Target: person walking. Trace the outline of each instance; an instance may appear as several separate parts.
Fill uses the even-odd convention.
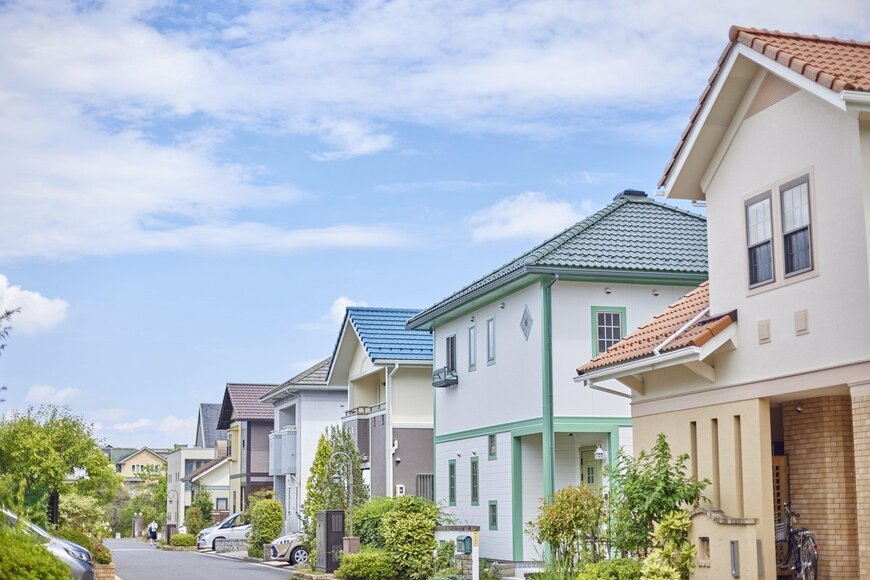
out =
[[[157,536],[158,524],[153,520],[148,526],[149,537],[150,545],[154,546],[157,540]]]

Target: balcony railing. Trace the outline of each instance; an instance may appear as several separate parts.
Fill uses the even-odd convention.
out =
[[[458,385],[458,376],[455,369],[450,369],[447,367],[442,367],[433,371],[432,382],[433,387],[440,388]]]
[[[355,416],[364,416],[386,410],[386,403],[381,403],[376,405],[370,406],[359,406],[349,410],[344,413],[344,417],[347,418]]]
[[[279,475],[294,474],[297,472],[296,441],[297,434],[295,426],[287,426],[278,431],[273,431],[269,436],[269,445],[270,449],[269,458],[269,474],[274,476]]]

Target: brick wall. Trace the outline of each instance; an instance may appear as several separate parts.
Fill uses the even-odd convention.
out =
[[[783,405],[783,420],[785,451],[788,457],[791,497],[794,509],[802,515],[797,524],[815,532],[819,547],[820,578],[856,578],[860,576],[858,561],[858,532],[855,512],[856,502],[855,467],[852,425],[853,420],[851,398],[845,395],[821,397],[790,402]],[[796,407],[799,402],[802,406],[802,413],[797,412]]]
[[[857,525],[860,569],[863,577],[870,576],[870,396],[853,396],[852,403],[853,435],[855,454],[855,460],[857,512]]]

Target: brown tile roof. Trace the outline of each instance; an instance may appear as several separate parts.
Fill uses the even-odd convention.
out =
[[[633,360],[654,356],[654,349],[666,341],[694,318],[709,308],[709,283],[705,282],[671,305],[664,311],[595,358],[577,369],[578,375],[594,370]],[[703,317],[682,332],[659,352],[672,352],[688,347],[700,347],[731,324],[736,318],[736,312],[727,314]]]
[[[231,418],[235,412],[235,420],[272,420],[274,416],[274,408],[271,404],[261,403],[259,399],[268,392],[278,386],[274,384],[247,384],[227,383],[218,424],[218,429],[228,429],[231,422]]]
[[[713,86],[721,71],[722,64],[736,42],[744,45],[833,91],[839,92],[847,90],[870,92],[870,42],[829,38],[776,31],[732,26],[729,32],[729,42],[719,59],[715,68],[665,169],[658,185],[663,186]]]

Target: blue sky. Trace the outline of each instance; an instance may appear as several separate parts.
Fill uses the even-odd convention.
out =
[[[607,203],[620,189],[652,190],[722,49],[731,24],[870,39],[870,8],[862,1],[806,2],[644,2],[347,1],[295,2],[184,3],[141,0],[120,3],[44,1],[0,4],[0,307],[22,307],[0,362],[0,382],[9,388],[0,413],[44,402],[63,403],[96,424],[97,434],[113,445],[192,443],[197,403],[219,401],[227,381],[280,382],[332,351],[343,305],[424,307]]]

